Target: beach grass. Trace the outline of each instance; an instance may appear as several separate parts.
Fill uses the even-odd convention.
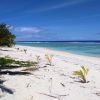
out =
[[[10,67],[16,65],[20,67],[27,67],[34,66],[38,63],[37,62],[27,61],[22,61],[16,60],[8,56],[4,56],[6,57],[0,57],[0,67],[7,67],[5,66]]]

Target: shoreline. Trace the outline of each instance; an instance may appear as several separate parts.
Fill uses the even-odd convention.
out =
[[[45,42],[38,42],[40,43],[36,42],[31,43],[33,42],[29,43],[31,42],[26,42],[29,44],[25,44],[27,43],[25,42],[20,43],[19,41],[18,45],[26,46],[30,46],[33,47],[34,46],[38,48],[38,47],[41,48],[46,48],[58,51],[67,52],[74,54],[86,56],[98,58],[100,58],[99,45],[96,45],[99,43],[95,43],[93,42],[89,44],[88,42],[84,43],[82,42],[78,42],[78,45],[77,42],[73,43],[75,42],[67,42],[67,45],[63,44],[65,43],[61,44],[57,44],[59,43],[55,44],[56,42],[55,41],[53,45],[49,44],[50,43],[52,42],[47,42],[45,45]],[[63,46],[65,48],[60,48],[59,45]],[[75,48],[73,49],[73,47],[72,47],[75,43]],[[79,44],[79,51],[78,49],[77,45],[78,46]],[[56,45],[58,45],[58,48],[56,48]],[[82,43],[82,48],[80,44]],[[71,43],[71,45],[69,44]],[[71,47],[72,49],[70,49]],[[91,47],[88,47],[89,46]]]
[[[100,58],[99,57],[95,57],[84,55],[83,55],[72,53],[65,51],[61,51],[47,48],[41,47],[37,47],[27,46],[17,45],[15,46],[23,47],[27,48],[27,47],[35,49],[39,51],[40,49],[40,52],[46,53],[44,52],[52,54],[56,55],[55,54],[59,56],[67,57],[71,57],[70,56],[75,58],[78,59],[89,61],[93,62],[95,60],[96,60],[95,64],[96,63],[100,64]]]

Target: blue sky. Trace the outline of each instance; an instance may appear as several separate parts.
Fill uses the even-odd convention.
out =
[[[33,41],[41,41],[46,40],[50,41],[59,40],[100,40],[100,0],[0,0],[0,23],[4,22],[5,23],[12,26],[11,27],[10,30],[15,34],[17,38],[15,39],[18,41]]]

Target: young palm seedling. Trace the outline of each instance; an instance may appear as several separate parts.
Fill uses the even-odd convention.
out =
[[[26,54],[27,50],[28,49],[24,49],[25,54]]]
[[[39,63],[41,59],[40,56],[36,55],[36,62]]]
[[[83,83],[87,83],[87,81],[86,77],[89,71],[89,69],[84,67],[85,66],[81,66],[81,69],[77,71],[74,71],[73,74],[74,75],[78,76],[81,80]]]
[[[45,54],[45,58],[47,59],[49,65],[52,66],[53,55],[51,55]]]
[[[36,55],[36,66],[39,67],[40,60],[41,60],[40,56]]]

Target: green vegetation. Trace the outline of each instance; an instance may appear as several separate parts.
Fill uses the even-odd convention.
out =
[[[85,66],[81,66],[81,70],[75,71],[74,70],[73,75],[75,75],[79,77],[80,79],[81,77],[82,82],[85,83],[87,82],[86,77],[89,71],[89,69],[84,67]]]
[[[6,46],[11,47],[15,44],[14,39],[16,38],[15,35],[12,34],[12,32],[10,32],[9,27],[11,27],[6,25],[6,24],[0,24],[0,46]]]
[[[45,58],[47,59],[49,65],[52,66],[53,55],[51,55],[45,54]]]
[[[11,58],[8,56],[9,57],[5,56],[7,57],[0,57],[0,67],[4,67],[8,66],[9,67],[15,65],[22,67],[25,67],[36,66],[37,62],[27,61],[21,61],[15,60]]]

